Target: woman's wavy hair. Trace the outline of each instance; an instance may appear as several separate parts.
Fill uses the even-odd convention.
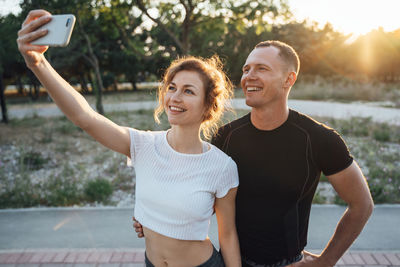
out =
[[[208,140],[215,133],[219,126],[220,119],[227,107],[227,101],[231,99],[233,95],[233,87],[231,82],[224,72],[222,63],[218,56],[215,55],[209,58],[204,58],[191,56],[187,56],[174,60],[165,72],[159,87],[158,90],[158,105],[154,112],[154,118],[157,123],[160,123],[159,116],[165,111],[164,102],[165,96],[169,85],[176,74],[181,71],[194,71],[200,74],[204,85],[205,93],[205,104],[206,110],[204,114],[202,123],[200,128],[204,137]]]

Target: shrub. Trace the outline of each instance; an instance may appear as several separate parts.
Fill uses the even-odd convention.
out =
[[[319,190],[318,189],[314,195],[312,203],[315,204],[325,204],[327,201],[326,197],[321,194]]]
[[[23,173],[20,175],[16,175],[13,181],[9,182],[3,175],[0,175],[0,180],[2,185],[2,189],[0,193],[0,208],[21,208],[35,206],[40,204],[40,190],[39,185],[33,185],[27,173]]]
[[[64,118],[60,120],[55,128],[56,131],[62,134],[69,135],[76,133],[81,131],[82,130],[71,122]]]
[[[37,170],[42,169],[43,165],[47,163],[49,159],[42,156],[41,153],[34,151],[27,151],[21,150],[19,157],[19,162],[21,167],[25,170]]]
[[[113,191],[113,189],[112,184],[107,180],[102,178],[98,178],[96,179],[88,182],[86,185],[84,190],[85,194],[87,200],[91,202],[99,202],[106,203],[111,195]]]
[[[75,172],[73,168],[69,165],[65,165],[62,172],[58,175],[53,178],[48,180],[43,186],[43,190],[45,197],[43,200],[44,203],[49,206],[68,206],[80,203],[83,199],[82,192],[79,188],[79,183],[77,178],[75,178]]]
[[[387,142],[391,140],[391,129],[387,124],[383,124],[379,127],[376,127],[373,131],[373,136],[375,140],[383,142]]]

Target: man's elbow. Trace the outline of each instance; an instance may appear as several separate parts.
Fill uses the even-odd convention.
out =
[[[372,215],[374,208],[374,203],[372,197],[370,197],[367,202],[366,205],[366,210],[367,218],[368,218]]]
[[[366,197],[363,201],[362,200],[358,206],[357,204],[357,209],[359,216],[363,218],[366,222],[369,219],[373,212],[374,208],[374,203],[371,196],[370,195],[367,199]]]

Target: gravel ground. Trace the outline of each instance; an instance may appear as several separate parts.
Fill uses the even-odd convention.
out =
[[[400,125],[400,109],[380,107],[381,103],[342,103],[315,101],[289,100],[289,106],[294,109],[306,114],[313,116],[330,117],[338,119],[347,119],[351,117],[371,117],[374,122],[384,122],[395,125]],[[28,108],[20,105],[9,106],[9,118],[22,118],[37,115],[43,117],[53,117],[62,116],[62,114],[55,104],[50,103],[48,104],[40,104],[32,105]],[[129,102],[114,104],[104,104],[105,112],[116,111],[148,110],[152,109],[156,106],[156,102],[150,101],[145,101],[141,102]],[[119,190],[113,192],[112,201],[117,207],[132,207],[134,203],[134,193],[128,193],[125,191]],[[110,157],[100,166],[93,163],[93,168],[87,170],[88,176],[97,176],[108,168],[106,165],[115,164],[115,155],[110,153]],[[71,141],[69,145],[73,144],[76,149],[81,149],[80,154],[81,158],[76,159],[79,162],[86,162],[94,159],[84,159],[85,155],[89,155],[84,150],[88,151],[94,149],[101,153],[105,153],[104,148],[98,146],[88,147],[83,147]],[[318,189],[320,194],[328,200],[328,202],[332,202],[335,195],[331,186],[325,182],[320,182]],[[250,109],[245,104],[244,99],[233,99],[233,107],[236,109]],[[44,169],[37,172],[37,174],[32,177],[47,177],[55,174],[51,171]],[[12,150],[17,148],[10,146],[1,150],[3,155],[14,155]],[[126,174],[129,170],[125,170],[125,161],[121,160],[118,169]],[[102,204],[95,204],[95,206],[102,206]]]

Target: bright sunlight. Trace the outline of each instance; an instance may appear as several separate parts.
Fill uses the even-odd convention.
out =
[[[289,0],[289,5],[296,18],[299,20],[308,19],[319,23],[321,27],[328,22],[331,23],[334,28],[346,34],[352,33],[356,35],[366,34],[372,30],[381,27],[386,31],[393,31],[400,28],[400,22],[398,18],[398,13],[400,9],[400,0],[382,0],[378,1],[374,0]]]

